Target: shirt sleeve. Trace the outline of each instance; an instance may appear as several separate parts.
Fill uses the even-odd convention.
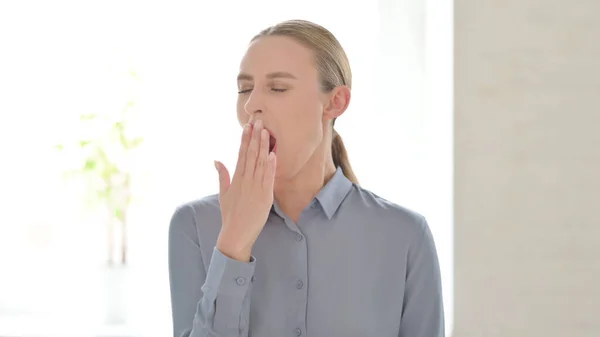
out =
[[[421,234],[409,249],[408,255],[406,281],[402,316],[401,320],[399,337],[444,337],[445,333],[444,322],[444,313],[440,271],[438,258],[433,236],[424,217],[421,221]]]
[[[249,263],[231,259],[214,248],[207,269],[201,253],[196,226],[194,211],[190,204],[177,209],[172,217],[169,229],[168,252],[169,273],[173,328],[173,337],[248,337],[250,300],[250,293],[252,285],[255,266],[254,256]]]

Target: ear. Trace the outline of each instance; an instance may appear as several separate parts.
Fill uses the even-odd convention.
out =
[[[328,94],[329,98],[328,104],[325,106],[324,113],[324,117],[329,120],[332,120],[342,115],[346,110],[350,102],[351,94],[350,90],[347,86],[343,85],[335,88]]]

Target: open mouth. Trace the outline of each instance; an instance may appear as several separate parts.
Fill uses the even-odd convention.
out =
[[[270,134],[269,143],[269,152],[274,152],[274,151],[276,148],[276,138],[271,135]]]

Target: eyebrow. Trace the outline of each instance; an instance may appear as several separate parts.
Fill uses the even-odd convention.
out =
[[[297,77],[290,73],[286,72],[274,72],[266,75],[267,80],[268,79],[283,78],[292,79],[297,79]],[[249,74],[242,73],[238,75],[237,80],[239,81],[244,80],[251,81],[253,80],[253,76],[249,75]]]

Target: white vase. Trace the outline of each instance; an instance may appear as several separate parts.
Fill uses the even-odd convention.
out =
[[[129,277],[128,278],[129,272],[127,266],[118,266],[107,266],[105,269],[105,290],[104,294],[105,312],[104,324],[110,326],[123,325],[121,326],[127,325],[127,293]]]

